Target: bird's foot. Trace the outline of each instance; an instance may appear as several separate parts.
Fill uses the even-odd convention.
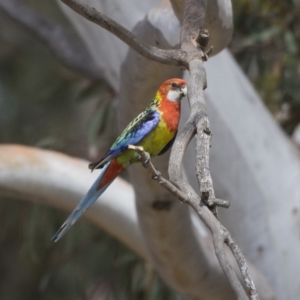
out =
[[[139,159],[144,167],[146,168],[147,166],[150,162],[150,154],[144,150],[145,149],[141,146],[128,145],[128,149],[136,151],[139,155]]]
[[[144,152],[144,157],[139,158],[141,159],[141,162],[144,168],[146,168],[150,161],[150,154],[148,152]]]

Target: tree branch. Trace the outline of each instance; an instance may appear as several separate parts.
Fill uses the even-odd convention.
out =
[[[88,172],[86,161],[56,152],[18,145],[12,145],[2,144],[0,147],[0,196],[12,199],[24,200],[38,203],[59,209],[61,211],[71,212],[95,180],[99,174],[96,172]],[[134,202],[134,192],[130,184],[118,177],[107,190],[100,200],[95,202],[92,210],[88,210],[84,213],[86,218],[99,228],[101,228],[119,240],[130,248],[141,257],[148,261],[148,258],[138,226],[138,222]]]
[[[145,57],[164,64],[180,66],[187,68],[188,66],[188,61],[195,58],[203,58],[203,53],[196,50],[198,49],[193,49],[194,51],[188,53],[185,51],[179,49],[177,50],[164,50],[150,45],[142,41],[124,27],[97,10],[87,5],[80,3],[76,0],[61,0],[61,1],[83,17],[107,30],[116,36],[130,47]]]
[[[162,63],[186,67],[190,72],[191,76],[188,95],[191,108],[191,113],[188,121],[176,140],[171,154],[169,170],[169,174],[171,181],[175,185],[171,185],[155,171],[154,167],[149,168],[154,172],[154,176],[162,184],[178,197],[182,199],[192,207],[201,219],[210,230],[212,234],[215,248],[215,252],[220,264],[232,287],[238,299],[248,299],[245,291],[228,261],[224,249],[224,242],[230,241],[230,248],[233,252],[238,262],[246,286],[252,299],[258,300],[258,296],[252,279],[249,272],[245,259],[237,249],[227,229],[222,226],[209,209],[201,200],[214,204],[216,200],[214,193],[209,167],[209,154],[211,131],[207,115],[206,106],[203,95],[203,90],[206,86],[206,77],[203,65],[203,61],[205,57],[200,49],[205,47],[199,44],[201,28],[204,21],[207,3],[207,0],[186,0],[181,35],[181,50],[163,50],[146,44],[142,42],[130,32],[120,25],[94,9],[86,5],[81,4],[74,0],[61,0],[61,1],[86,18],[111,32],[143,56]],[[195,133],[197,138],[197,176],[201,191],[201,198],[199,198],[196,192],[192,189],[188,183],[183,180],[181,173],[181,167],[184,151]],[[214,207],[213,211],[216,216],[216,208]]]
[[[0,0],[0,12],[4,14],[23,29],[24,28],[44,44],[49,49],[51,53],[62,65],[86,78],[95,81],[101,81],[109,85],[100,68],[96,66],[87,50],[81,45],[72,39],[64,29],[42,16],[25,5],[16,0]]]
[[[241,250],[234,240],[229,234],[225,240],[225,242],[228,246],[232,252],[238,264],[242,274],[244,281],[245,284],[248,289],[251,300],[258,300],[258,294],[254,283],[248,268],[247,265],[245,258]]]
[[[183,203],[189,203],[189,201],[186,195],[182,192],[173,184],[169,181],[164,178],[161,174],[154,166],[149,158],[150,157],[148,153],[144,151],[145,150],[141,147],[132,145],[129,145],[128,148],[133,150],[139,153],[142,162],[144,166],[145,167],[149,170],[152,175],[152,179],[155,180],[172,194]],[[215,199],[215,202],[214,202],[209,205],[214,205],[225,208],[229,208],[230,205],[228,201],[223,200],[219,199]]]
[[[192,134],[187,136],[181,132],[176,140],[171,153],[169,169],[169,174],[171,181],[190,197],[188,204],[192,206],[202,220],[210,230],[213,236],[215,251],[221,266],[237,296],[240,299],[248,299],[242,286],[227,259],[223,247],[224,243],[230,235],[228,231],[213,217],[207,207],[203,206],[198,196],[189,185],[184,180],[181,175],[181,168],[184,151],[195,131],[197,144],[196,151],[196,155],[197,161],[196,166],[197,176],[201,192],[201,200],[210,200],[213,204],[215,197],[209,167],[209,154],[211,133],[204,96],[202,91],[206,86],[206,76],[202,61],[198,59],[189,61],[190,81],[188,93],[191,109],[190,117],[184,127],[183,132],[189,132]],[[181,49],[188,51],[192,51],[196,47],[195,42],[198,38],[201,26],[204,20],[207,1],[186,0],[184,16],[181,34]],[[239,265],[245,284],[249,288],[249,278],[245,275],[250,273],[244,271],[248,269],[246,261],[238,258]],[[253,284],[254,289],[250,288],[248,294],[259,299],[256,290]],[[216,208],[214,212],[216,215]],[[252,278],[250,282],[253,283]]]
[[[251,300],[259,300],[257,292],[246,261],[241,251],[238,246],[230,235],[227,229],[215,218],[207,207],[198,205],[202,201],[192,189],[187,191],[187,193],[181,191],[172,183],[164,178],[159,171],[155,168],[150,159],[150,155],[144,151],[142,147],[129,145],[127,149],[131,149],[139,153],[142,164],[148,170],[152,176],[152,179],[156,181],[181,201],[191,206],[202,220],[212,232],[216,255],[224,272],[236,293],[239,299],[248,299],[248,298],[238,278],[228,261],[223,246],[224,242],[229,246],[237,261],[246,286],[249,290],[248,295],[251,296]]]

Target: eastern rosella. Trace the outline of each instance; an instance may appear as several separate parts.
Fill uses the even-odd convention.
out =
[[[176,78],[165,81],[160,87],[150,105],[131,122],[117,139],[109,150],[101,160],[95,163],[91,163],[88,167],[92,170],[102,168],[102,171],[87,193],[79,203],[72,213],[52,238],[54,241],[58,241],[82,215],[86,209],[90,207],[122,171],[131,164],[138,161],[139,155],[133,150],[128,149],[128,145],[142,146],[151,156],[161,155],[169,149],[175,139],[180,117],[180,99],[187,94],[186,81]]]

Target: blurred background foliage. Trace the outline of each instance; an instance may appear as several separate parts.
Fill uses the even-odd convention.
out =
[[[44,206],[8,199],[0,199],[0,215],[1,219],[0,242],[0,300],[51,299],[110,299],[173,300],[178,299],[161,281],[149,266],[127,248],[111,237],[82,219],[59,243],[55,244],[50,241],[52,235],[65,219],[67,215]],[[70,71],[60,65],[50,54],[47,48],[27,31],[15,24],[0,12],[0,143],[17,143],[55,150],[86,159],[93,160],[105,151],[116,135],[114,107],[116,103],[114,95],[100,82],[94,82]],[[291,134],[300,120],[300,61],[299,56],[300,42],[299,1],[233,0],[235,30],[230,49],[271,112],[287,133]],[[73,39],[78,40],[78,37],[53,0],[26,0],[22,2],[54,22],[64,27]]]
[[[250,0],[233,0],[234,22],[234,36],[230,46],[230,49],[241,66],[254,85],[259,94],[274,116],[279,122],[287,133],[291,134],[300,120],[300,24],[299,20],[300,12],[300,0],[274,1]]]

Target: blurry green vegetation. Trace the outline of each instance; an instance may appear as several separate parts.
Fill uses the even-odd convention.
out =
[[[154,274],[148,271],[143,261],[116,240],[84,221],[79,222],[59,243],[53,243],[50,238],[64,220],[67,215],[41,205],[35,205],[25,202],[13,201],[9,199],[1,199],[0,204],[0,215],[2,227],[0,234],[1,249],[0,254],[0,272],[1,276],[0,291],[0,299],[4,300],[25,299],[93,299],[139,299],[174,300],[179,299],[168,290]]]
[[[230,47],[237,60],[251,80],[264,101],[274,115],[277,116],[284,104],[289,107],[289,111],[288,116],[281,121],[283,128],[290,134],[300,121],[300,24],[299,20],[300,12],[300,2],[296,0],[280,1],[244,0],[233,0],[234,19],[235,27],[233,40]]]

